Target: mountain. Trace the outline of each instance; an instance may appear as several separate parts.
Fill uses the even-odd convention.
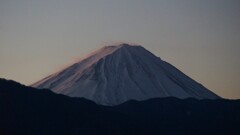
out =
[[[151,53],[141,46],[124,44],[113,46],[106,46],[92,53],[87,57],[61,71],[51,75],[31,85],[36,88],[45,88],[50,89],[54,92],[74,97],[83,97],[92,100],[98,104],[107,105],[117,105],[129,100],[144,100],[159,97],[176,97],[182,99],[188,98],[205,99],[216,99],[220,97],[210,91],[200,84],[190,78],[170,64],[162,60]]]
[[[98,105],[93,102],[83,98],[73,98],[59,94],[55,94],[49,90],[45,89],[40,90],[22,85],[13,81],[2,79],[0,79],[0,134],[3,135],[161,135],[177,135],[224,135],[228,134],[235,135],[240,135],[240,100],[227,100],[223,99],[209,100],[198,100],[193,98],[185,99],[180,99],[172,97],[151,99],[142,101],[136,101],[132,100],[116,106],[106,106]]]

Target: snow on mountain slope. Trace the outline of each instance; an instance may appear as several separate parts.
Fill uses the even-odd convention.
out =
[[[47,88],[57,93],[59,93],[73,97],[83,97],[94,101],[99,104],[106,105],[115,105],[120,104],[128,100],[143,100],[158,97],[175,97],[183,99],[185,98],[210,99],[215,99],[220,98],[200,84],[191,79],[173,66],[157,57],[142,47],[125,44],[114,46],[106,46],[94,52],[84,59],[61,71],[47,77],[32,85],[33,87],[40,88]]]

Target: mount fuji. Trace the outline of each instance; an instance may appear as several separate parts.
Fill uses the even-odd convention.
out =
[[[91,100],[99,104],[112,106],[120,104],[129,100],[144,100],[152,98],[165,97],[176,97],[182,99],[188,98],[205,99],[216,99],[221,98],[215,94],[183,73],[170,64],[157,57],[141,46],[124,44],[113,46],[108,46],[101,48],[90,54],[90,55],[76,63],[35,83],[30,86],[41,89],[44,88],[51,89],[53,92],[63,94],[72,97],[83,97]]]

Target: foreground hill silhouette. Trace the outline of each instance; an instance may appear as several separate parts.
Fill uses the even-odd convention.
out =
[[[81,98],[71,98],[63,95],[55,94],[49,90],[40,90],[33,88],[24,86],[16,82],[3,79],[0,79],[0,134],[3,135],[158,135],[162,134],[183,135],[201,135],[206,134],[211,135],[215,134],[234,135],[240,134],[240,100],[226,100],[222,99],[210,100],[183,99],[171,98],[157,98],[139,102],[137,101],[129,101],[114,107],[109,107],[98,105],[91,101]]]

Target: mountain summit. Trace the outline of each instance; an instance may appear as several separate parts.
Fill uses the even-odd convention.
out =
[[[54,92],[59,93],[73,97],[83,97],[91,100],[103,105],[117,105],[129,100],[142,100],[159,97],[176,97],[182,99],[186,98],[207,99],[215,99],[220,98],[200,84],[190,78],[173,66],[157,57],[141,46],[135,45],[121,44],[116,46],[106,46],[92,53],[87,57],[63,70],[49,76],[33,84],[32,86],[38,88],[46,88],[50,89]]]

